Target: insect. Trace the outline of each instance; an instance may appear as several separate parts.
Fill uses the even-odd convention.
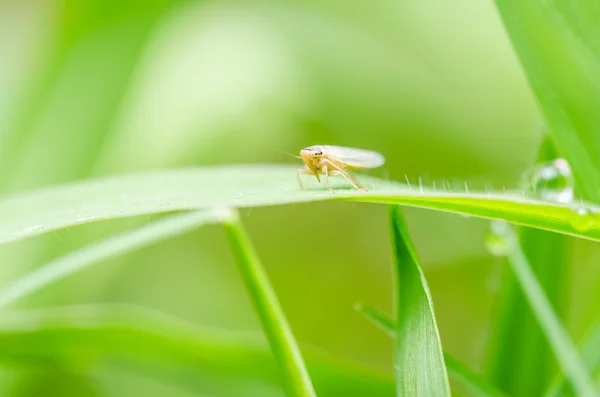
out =
[[[384,157],[377,152],[354,148],[324,145],[318,145],[305,148],[300,151],[300,158],[305,162],[305,167],[297,170],[297,178],[301,189],[303,189],[303,184],[301,178],[301,174],[315,175],[319,183],[321,174],[325,175],[325,182],[329,190],[333,193],[333,190],[329,184],[329,176],[341,176],[357,190],[368,191],[356,179],[351,172],[358,169],[376,168],[382,166],[385,162]]]

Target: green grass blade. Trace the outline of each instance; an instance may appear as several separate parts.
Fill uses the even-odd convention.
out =
[[[503,393],[498,390],[480,375],[475,373],[469,368],[450,355],[445,352],[444,359],[450,379],[462,385],[465,389],[469,391],[471,396],[476,397],[506,397]],[[368,305],[358,304],[354,308],[379,328],[392,337],[396,337],[396,326],[393,320],[379,310]]]
[[[488,367],[489,377],[510,395],[521,396],[542,395],[556,369],[556,360],[548,342],[532,309],[528,304],[514,272],[507,272],[503,278],[503,290],[501,296],[500,308],[493,328],[494,336],[491,340],[491,348]],[[520,231],[519,236],[525,254],[540,285],[557,315],[562,312],[561,300],[564,296],[563,284],[565,279],[568,265],[567,255],[570,244],[566,236],[528,228]],[[512,346],[511,350],[505,347]]]
[[[254,306],[259,316],[263,329],[286,380],[286,386],[289,396],[307,397],[316,396],[300,351],[280,304],[248,236],[236,212],[232,212],[232,215],[224,220],[224,226],[238,262],[240,272]]]
[[[432,299],[421,265],[411,239],[400,206],[390,206],[390,214],[392,234],[396,265],[397,289],[396,366],[397,396],[451,396],[449,382],[443,355],[441,342],[436,323]]]
[[[585,365],[588,369],[589,373],[593,374],[597,377],[600,372],[600,356],[598,353],[600,350],[600,323],[598,323],[587,333],[582,342],[579,349],[581,358]],[[573,396],[573,391],[571,385],[566,380],[562,374],[561,374],[555,378],[545,395],[547,397],[552,397]]]
[[[53,260],[5,286],[0,287],[0,309],[55,282],[103,261],[141,248],[158,242],[193,230],[207,223],[214,223],[220,221],[221,211],[205,210],[173,215],[165,218],[92,244],[79,249]]]
[[[501,219],[517,224],[600,241],[600,216],[595,215],[594,211],[600,212],[600,208],[590,205],[590,214],[580,215],[567,206],[530,200],[518,194],[498,194],[454,192],[450,193],[410,187],[389,181],[365,177],[360,180],[372,190],[365,192],[351,190],[341,181],[334,195],[322,187],[316,190],[299,191],[293,166],[236,165],[144,173],[75,183],[0,198],[0,244],[66,227],[93,221],[145,214],[218,206],[249,207],[332,200],[347,200],[412,206],[493,219]]]
[[[354,307],[356,311],[362,315],[381,330],[393,338],[397,337],[396,336],[396,323],[387,315],[380,310],[372,306],[361,303],[357,303]]]
[[[557,364],[548,342],[524,296],[512,271],[505,271],[496,322],[492,328],[494,335],[490,341],[490,355],[488,365],[489,376],[494,382],[511,395],[520,396],[542,395],[557,369]],[[566,236],[529,228],[522,228],[519,232],[520,244],[538,281],[557,314],[562,318],[567,304],[570,262],[569,257],[572,240]],[[545,163],[557,157],[551,140],[547,136],[542,143],[538,156],[538,162]],[[506,345],[514,348],[506,349]]]
[[[597,396],[593,383],[568,334],[553,310],[551,305],[536,278],[521,247],[516,243],[517,235],[507,224],[502,234],[505,239],[514,243],[508,254],[508,260],[525,295],[557,359],[559,364],[577,392],[577,396]]]
[[[261,335],[254,333],[238,333],[220,329],[201,327],[176,317],[137,306],[114,304],[46,308],[41,310],[7,311],[0,318],[0,362],[3,366],[37,370],[76,368],[85,371],[116,359],[127,368],[144,371],[161,381],[187,388],[196,394],[233,397],[245,395],[247,390],[261,385],[269,390],[282,390],[280,371],[272,354]],[[327,397],[352,396],[388,397],[394,393],[394,384],[391,376],[329,356],[307,346],[303,350],[319,396]]]
[[[506,394],[498,390],[495,386],[490,383],[479,374],[475,373],[465,365],[449,354],[445,354],[444,356],[449,375],[452,380],[462,385],[468,391],[470,396],[477,397],[506,397]]]
[[[600,66],[600,23],[600,11],[595,0],[549,1],[496,0],[497,6],[549,126],[549,131],[560,152],[570,163],[579,189],[586,199],[600,203],[600,145],[597,137],[600,127],[600,115],[597,111],[600,107],[600,75],[596,72]]]

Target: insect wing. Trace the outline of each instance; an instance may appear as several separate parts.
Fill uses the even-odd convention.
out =
[[[355,148],[336,146],[322,146],[322,149],[325,154],[349,166],[357,168],[376,168],[382,166],[385,162],[385,158],[379,153],[372,151]]]

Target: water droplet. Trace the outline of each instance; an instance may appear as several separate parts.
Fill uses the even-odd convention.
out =
[[[561,157],[550,162],[537,165],[525,173],[523,179],[523,190],[527,193],[532,195],[536,198],[547,201],[551,201],[561,203],[570,203],[574,197],[574,181],[571,169],[567,161]]]
[[[499,220],[494,220],[490,222],[490,232],[485,236],[484,243],[487,249],[492,255],[502,257],[508,255],[514,244],[514,235],[510,231],[510,227],[507,222]]]
[[[595,209],[584,207],[578,207],[574,209],[574,213],[573,217],[569,221],[570,225],[575,229],[581,232],[584,232],[589,230],[596,225],[600,223],[600,219],[597,217],[597,213]]]

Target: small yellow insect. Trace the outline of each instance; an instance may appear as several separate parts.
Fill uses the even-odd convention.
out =
[[[334,191],[329,184],[329,176],[343,176],[355,189],[367,191],[356,179],[350,172],[359,169],[376,168],[382,166],[385,162],[384,156],[376,152],[361,149],[337,146],[323,145],[318,145],[305,148],[300,151],[300,158],[305,162],[305,167],[297,170],[297,178],[301,189],[303,189],[303,185],[300,174],[304,174],[315,175],[320,183],[320,174],[324,174],[327,187],[332,192]]]

